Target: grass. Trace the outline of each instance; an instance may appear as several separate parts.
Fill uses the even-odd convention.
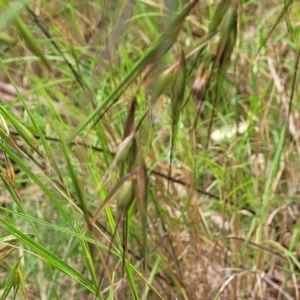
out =
[[[299,105],[298,101],[299,77],[299,12],[294,1],[172,1],[72,1],[10,2],[2,0],[0,31],[0,96],[1,195],[0,220],[1,299],[300,299],[299,226]]]

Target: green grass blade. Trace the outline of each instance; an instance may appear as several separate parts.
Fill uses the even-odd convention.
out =
[[[13,151],[2,142],[0,140],[0,148],[2,148],[8,155],[31,179],[36,185],[40,187],[40,188],[43,192],[53,203],[57,208],[58,210],[63,216],[68,223],[73,227],[73,223],[66,211],[62,206],[60,202],[57,199],[55,195],[51,192],[49,188],[47,188],[39,178],[29,169]]]
[[[89,280],[87,280],[84,276],[74,269],[67,264],[66,263],[43,247],[14,227],[7,221],[3,219],[0,219],[0,222],[4,225],[4,229],[8,232],[16,237],[25,245],[32,250],[35,254],[39,256],[54,267],[74,280],[91,292],[96,296],[97,291],[96,287],[91,284]],[[104,298],[99,298],[102,299]]]
[[[155,276],[157,273],[159,269],[160,261],[161,263],[161,258],[158,256],[156,259],[154,264],[151,270],[147,284],[147,285],[144,292],[142,297],[141,300],[146,300],[148,299],[148,295],[151,289],[150,287],[154,280]]]
[[[97,246],[106,251],[110,248],[109,247],[103,244],[80,233],[73,231],[67,229],[54,224],[49,223],[43,220],[38,219],[31,216],[27,214],[22,213],[2,207],[1,206],[0,210],[10,213],[26,220],[34,222],[61,232],[67,235],[68,236],[72,236]],[[113,252],[113,254],[119,258],[121,258],[121,255],[117,252]]]

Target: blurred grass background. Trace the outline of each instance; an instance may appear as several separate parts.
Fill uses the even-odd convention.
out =
[[[300,299],[299,188],[300,154],[299,83],[298,75],[300,14],[296,2],[269,0],[259,1],[229,0],[211,1],[149,0],[133,1],[14,1],[0,0],[0,133],[1,139],[0,192],[0,299],[286,299]]]

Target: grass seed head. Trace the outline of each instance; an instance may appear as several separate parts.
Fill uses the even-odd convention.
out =
[[[204,65],[206,64],[201,64],[198,70],[197,75],[192,86],[192,95],[195,101],[204,101],[204,97],[206,88],[206,84],[210,75],[210,71],[209,66]]]
[[[134,185],[132,180],[128,180],[124,182],[118,191],[117,198],[117,208],[119,212],[122,211],[126,211],[132,203],[134,199],[135,195],[134,189]]]
[[[175,71],[174,68],[169,68],[163,72],[158,78],[155,83],[154,90],[152,96],[152,102],[154,102],[165,92],[172,82],[173,80]]]

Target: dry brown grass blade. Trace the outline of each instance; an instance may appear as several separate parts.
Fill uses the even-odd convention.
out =
[[[11,186],[15,186],[15,179],[16,177],[13,166],[9,158],[5,152],[6,173],[7,177],[9,181],[8,181]]]
[[[123,140],[133,132],[135,131],[135,122],[134,124],[135,118],[136,102],[136,98],[134,98],[131,103],[130,109],[128,115],[125,125],[123,136]]]
[[[126,159],[124,161],[126,165],[126,172],[130,172],[135,168],[137,157],[138,148],[136,139],[135,134],[136,131],[135,120],[136,100],[135,98],[134,98],[131,103],[130,109],[129,110],[127,119],[125,124],[123,136],[123,140],[124,140],[133,133],[134,135],[130,148],[128,150],[128,155]]]
[[[191,93],[195,101],[199,102],[200,101],[204,101],[204,97],[206,92],[206,84],[210,75],[210,72],[209,65],[202,63],[198,69],[197,75],[192,86],[192,88]]]
[[[191,93],[192,97],[193,95],[194,100],[197,104],[197,111],[195,119],[193,126],[194,131],[197,126],[198,119],[204,107],[204,102],[211,77],[211,67],[212,55],[208,55],[204,62],[201,64],[198,70],[197,75],[192,86]]]

